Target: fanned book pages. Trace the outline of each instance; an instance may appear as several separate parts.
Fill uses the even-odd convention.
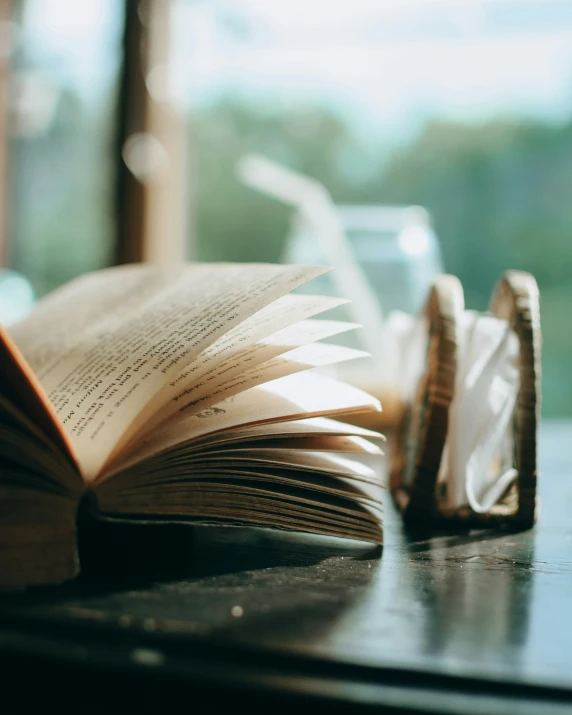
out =
[[[125,518],[161,518],[290,529],[380,543],[382,538],[379,471],[376,467],[381,435],[331,418],[381,409],[377,400],[362,391],[319,374],[314,368],[362,356],[363,352],[318,341],[358,326],[314,317],[345,301],[335,298],[290,293],[328,269],[314,267],[259,264],[193,264],[175,267],[124,266],[84,275],[41,300],[29,318],[1,332],[0,439],[0,587],[60,582],[78,574],[75,528],[79,502],[86,497],[100,514]]]

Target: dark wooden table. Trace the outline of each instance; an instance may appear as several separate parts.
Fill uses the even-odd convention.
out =
[[[1,596],[0,600],[0,711],[15,712],[53,700],[58,709],[79,712],[156,712],[183,705],[189,712],[320,711],[341,712],[378,708],[385,712],[479,713],[572,713],[572,422],[544,425],[541,443],[541,515],[538,527],[526,533],[492,532],[406,534],[388,498],[385,515],[386,541],[382,551],[366,545],[259,530],[174,526],[85,526],[80,547],[87,569],[78,581],[61,587]]]

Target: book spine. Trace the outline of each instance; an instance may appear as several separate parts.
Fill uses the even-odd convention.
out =
[[[0,589],[60,583],[76,576],[80,572],[76,540],[76,512],[77,504],[74,499],[43,495],[40,501],[32,490],[22,489],[10,489],[0,486]]]

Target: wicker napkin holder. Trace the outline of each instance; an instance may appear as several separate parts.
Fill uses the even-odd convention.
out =
[[[454,524],[472,527],[511,526],[515,528],[530,528],[537,518],[537,430],[539,422],[541,366],[540,357],[541,345],[538,286],[532,275],[518,271],[508,271],[501,278],[491,298],[490,311],[494,316],[506,320],[518,339],[520,383],[513,419],[514,448],[513,457],[517,478],[498,502],[486,513],[475,512],[468,506],[452,508],[446,506],[442,497],[445,486],[439,482],[439,473],[448,431],[450,406],[454,397],[459,333],[459,318],[464,309],[464,297],[461,282],[453,276],[443,274],[437,278],[430,292],[424,314],[427,331],[427,348],[425,368],[412,403],[406,407],[403,418],[397,432],[390,474],[390,489],[405,521],[408,525]]]

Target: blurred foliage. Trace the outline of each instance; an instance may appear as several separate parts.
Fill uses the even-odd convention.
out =
[[[389,202],[410,202],[424,205],[431,213],[442,247],[447,270],[459,276],[464,285],[468,307],[484,309],[496,281],[501,273],[508,268],[527,270],[534,274],[540,286],[542,323],[544,338],[544,393],[546,414],[572,415],[572,331],[569,324],[572,310],[572,122],[560,127],[531,123],[497,122],[475,127],[434,124],[428,126],[418,141],[396,156],[367,196]]]
[[[88,110],[71,90],[60,90],[53,118],[46,130],[33,135],[17,134],[11,138],[10,153],[10,264],[31,280],[38,296],[82,273],[108,265],[111,257],[113,177],[112,145],[113,137],[113,105],[105,102],[97,114]]]
[[[337,202],[422,204],[430,211],[443,251],[447,270],[458,275],[464,283],[468,307],[484,309],[498,276],[507,268],[529,269],[539,280],[542,300],[545,414],[572,415],[572,154],[572,122],[563,126],[509,120],[471,126],[438,122],[428,124],[416,140],[391,155],[362,145],[341,117],[329,111],[297,107],[265,114],[237,100],[224,102],[193,114],[190,143],[195,153],[198,259],[278,261],[289,229],[291,210],[242,186],[234,173],[237,159],[247,151],[260,152],[323,181]],[[12,148],[12,264],[32,279],[39,294],[87,270],[100,267],[108,262],[112,221],[112,107],[103,107],[97,117],[64,91],[49,132],[41,136],[15,138]]]
[[[497,279],[506,268],[526,269],[535,275],[541,288],[544,341],[544,382],[545,412],[554,415],[572,415],[572,221],[572,121],[564,126],[508,120],[472,126],[439,122],[429,123],[417,139],[384,162],[380,153],[377,170],[359,173],[360,145],[340,118],[328,112],[298,109],[273,115],[259,113],[242,104],[226,102],[196,115],[193,126],[199,177],[197,226],[199,253],[201,260],[278,260],[288,228],[289,210],[241,186],[235,175],[236,160],[246,151],[258,151],[323,181],[337,201],[345,203],[394,203],[423,205],[429,210],[443,250],[446,270],[459,276],[463,283],[468,307],[485,309]],[[372,155],[362,156],[364,164],[372,165]]]
[[[289,209],[254,192],[240,183],[236,175],[236,162],[245,152],[254,151],[267,155],[291,167],[324,181],[335,196],[345,196],[353,185],[341,168],[341,153],[353,145],[353,139],[347,126],[337,117],[330,113],[299,109],[274,115],[260,114],[239,103],[226,102],[194,116],[192,142],[198,153],[197,162],[198,190],[196,227],[198,238],[198,256],[201,260],[278,261],[288,228]]]

